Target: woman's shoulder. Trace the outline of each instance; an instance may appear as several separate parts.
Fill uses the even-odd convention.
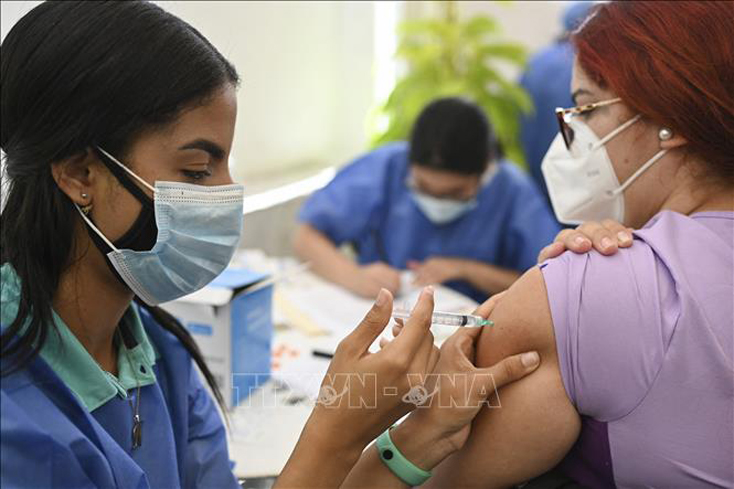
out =
[[[705,281],[717,276],[731,278],[734,267],[734,212],[728,211],[694,213],[689,216],[671,211],[662,211],[655,216],[641,229],[635,232],[635,238],[645,243],[653,252],[656,258],[666,266],[677,281],[695,288],[701,286],[701,277]],[[707,269],[710,275],[706,278],[701,276],[702,269]]]
[[[599,253],[595,250],[579,254],[568,251],[539,265],[549,293],[555,296],[562,296],[571,300],[585,290],[597,290],[611,300],[616,298],[623,300],[632,298],[626,292],[633,288],[639,291],[653,286],[659,279],[672,280],[670,276],[659,277],[655,267],[660,258],[656,256],[654,248],[645,240],[635,235],[633,245],[628,248],[621,248],[614,255],[606,256]]]
[[[636,236],[633,245],[610,256],[604,256],[594,251],[584,254],[566,253],[541,265],[552,319],[562,376],[568,393],[580,412],[606,422],[628,414],[647,393],[662,365],[672,336],[678,324],[681,308],[681,299],[675,276],[650,243]]]
[[[389,172],[396,171],[400,169],[407,168],[409,156],[409,145],[405,142],[395,142],[386,144],[361,155],[353,160],[339,172],[342,173],[349,173],[364,172],[374,177],[383,172]]]
[[[21,291],[21,283],[12,265],[8,261],[0,266],[0,329],[3,329],[11,324],[17,315],[19,302]]]

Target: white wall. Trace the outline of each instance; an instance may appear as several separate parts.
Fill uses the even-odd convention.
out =
[[[2,1],[0,4],[0,39],[4,40],[7,33],[18,20],[26,13],[41,2],[39,1]],[[5,156],[4,152],[0,151],[0,210],[4,207],[7,196],[6,188],[9,181],[5,178]]]
[[[364,119],[372,103],[372,4],[368,2],[181,2],[159,2],[163,7],[195,26],[236,66],[243,80],[238,97],[239,110],[233,155],[237,162],[236,174],[246,182],[254,177],[265,177],[280,174],[287,168],[338,164],[363,148],[365,138]]]
[[[4,1],[0,2],[0,19],[1,27],[0,31],[1,37],[4,40],[6,34],[20,18],[34,7],[43,2],[39,1],[21,1],[16,0],[12,1]]]
[[[259,1],[238,2],[192,1],[159,1],[159,5],[183,19],[202,32],[237,68],[243,81],[238,96],[239,110],[233,152],[236,167],[233,176],[255,189],[283,175],[286,169],[291,173],[342,163],[364,149],[366,139],[365,118],[373,102],[373,2],[303,2]],[[8,2],[2,1],[2,37],[20,17],[40,2]]]
[[[492,16],[500,22],[503,38],[523,44],[530,52],[534,52],[547,45],[563,32],[562,15],[569,2],[563,1],[517,1],[511,2],[459,1],[459,12],[461,16],[469,16],[479,14],[484,14]]]

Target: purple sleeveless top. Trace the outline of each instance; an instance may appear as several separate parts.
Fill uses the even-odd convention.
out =
[[[633,246],[607,258],[594,252],[583,255],[566,253],[541,265],[548,293],[562,378],[567,395],[583,418],[581,436],[560,467],[576,481],[591,487],[734,487],[734,212],[706,212],[687,216],[664,210],[636,233]]]

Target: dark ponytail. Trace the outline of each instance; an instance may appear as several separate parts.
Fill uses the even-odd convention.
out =
[[[0,216],[0,263],[11,263],[21,282],[21,294],[17,316],[1,333],[2,376],[25,367],[40,351],[53,325],[52,301],[63,272],[69,267],[74,247],[74,229],[78,216],[70,200],[57,186],[51,174],[51,163],[78,155],[98,145],[124,160],[131,145],[141,132],[174,122],[183,109],[200,104],[227,84],[236,85],[239,78],[233,66],[193,27],[149,2],[68,1],[43,3],[24,16],[7,35],[1,47],[0,65],[1,107],[0,145],[6,156],[7,200]],[[189,352],[211,387],[221,407],[225,404],[213,376],[191,335],[174,317],[159,308],[142,305],[161,326],[177,337]]]

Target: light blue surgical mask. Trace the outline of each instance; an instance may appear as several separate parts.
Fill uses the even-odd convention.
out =
[[[153,187],[102,149],[98,149],[145,187],[153,192],[155,219],[158,231],[155,245],[148,251],[136,251],[128,249],[119,249],[94,225],[89,217],[77,207],[82,217],[90,227],[111,249],[107,257],[122,279],[139,298],[151,306],[179,298],[203,288],[227,267],[237,247],[242,229],[243,199],[243,186],[238,184],[215,186],[206,186],[177,182],[156,181]]]
[[[427,218],[436,225],[443,225],[454,221],[476,208],[477,204],[476,198],[468,200],[459,200],[440,198],[435,197],[413,189],[411,192],[413,198],[418,207]]]
[[[414,182],[412,175],[409,175],[406,181],[406,185],[410,191],[414,201],[423,214],[433,223],[437,225],[442,225],[447,224],[456,220],[475,209],[478,205],[478,195],[470,199],[464,200],[437,197],[427,194],[419,189]],[[487,169],[481,176],[478,193],[492,181],[498,170],[498,164],[493,163],[488,165]]]

